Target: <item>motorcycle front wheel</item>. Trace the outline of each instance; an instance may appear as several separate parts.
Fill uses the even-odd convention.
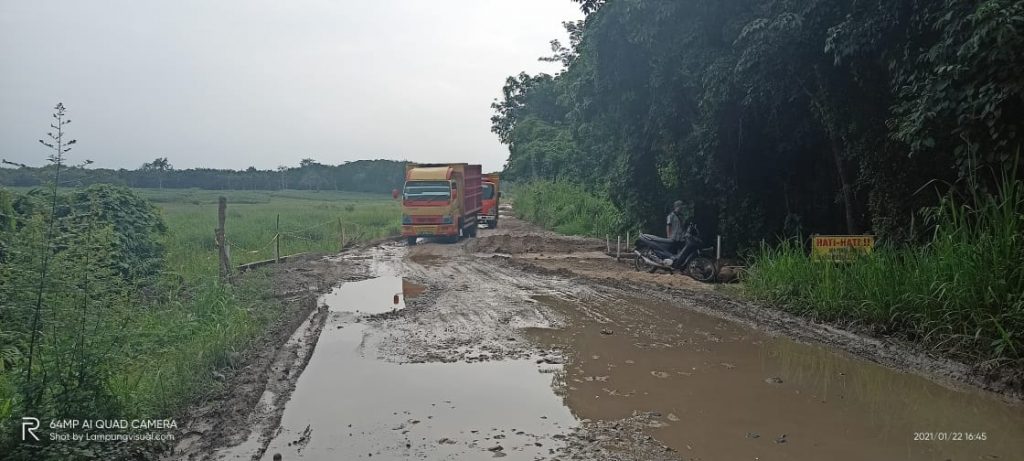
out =
[[[646,262],[643,259],[639,254],[634,254],[634,260],[633,258],[634,265],[634,269],[637,271],[643,271],[645,266],[646,266]]]
[[[641,250],[638,254],[634,252],[634,267],[636,271],[649,271],[653,267],[645,261],[644,257],[651,257],[651,252],[648,250]]]

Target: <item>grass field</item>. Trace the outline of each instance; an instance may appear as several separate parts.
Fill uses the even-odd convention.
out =
[[[400,233],[400,205],[389,196],[335,191],[231,191],[134,189],[136,193],[155,203],[162,211],[168,226],[167,241],[167,268],[185,275],[209,275],[217,273],[217,255],[214,239],[214,230],[217,226],[217,201],[220,196],[227,197],[228,205],[225,229],[229,244],[232,263],[236,265],[261,260],[274,259],[274,239],[278,232],[277,223],[280,216],[281,255],[309,252],[336,252],[340,250],[343,229],[346,243],[376,239]]]

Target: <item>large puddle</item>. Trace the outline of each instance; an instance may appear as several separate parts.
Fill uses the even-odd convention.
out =
[[[523,360],[479,363],[455,363],[395,364],[364,356],[362,344],[368,326],[363,321],[363,315],[384,313],[405,307],[404,299],[421,293],[424,287],[404,281],[399,277],[386,276],[365,281],[346,283],[320,299],[330,307],[331,314],[317,344],[313,356],[298,381],[282,417],[280,428],[261,459],[270,460],[279,452],[284,459],[489,459],[496,457],[530,460],[547,455],[559,442],[552,435],[565,433],[576,421],[551,389],[552,373],[541,373],[536,362]]]
[[[901,373],[819,347],[799,344],[783,338],[773,338],[745,327],[671,305],[639,300],[622,300],[613,305],[595,306],[591,303],[545,297],[536,299],[566,316],[574,327],[563,330],[533,330],[529,335],[543,344],[571,351],[564,378],[565,403],[577,418],[614,420],[630,416],[636,410],[660,413],[660,427],[650,428],[651,435],[677,450],[683,459],[862,460],[931,460],[1024,459],[1024,410],[983,393],[952,390],[915,375]],[[915,440],[929,437],[949,440]]]

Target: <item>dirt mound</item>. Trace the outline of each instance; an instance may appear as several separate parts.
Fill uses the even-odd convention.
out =
[[[558,236],[545,234],[510,234],[488,235],[473,240],[468,243],[466,249],[471,252],[486,253],[518,254],[531,253],[576,253],[602,251],[606,250],[605,245],[597,240],[579,237]]]

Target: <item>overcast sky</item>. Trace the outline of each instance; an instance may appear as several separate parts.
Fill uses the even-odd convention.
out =
[[[582,18],[576,4],[568,0],[235,0],[100,1],[0,0],[0,158],[35,165],[43,164],[46,150],[35,141],[47,133],[51,109],[58,100],[65,104],[73,121],[68,130],[79,142],[68,162],[92,159],[97,166],[134,168],[159,156],[166,156],[176,168],[273,168],[311,157],[327,165],[368,158],[484,163],[486,170],[498,170],[507,158],[507,150],[489,130],[490,104],[499,95],[505,77],[520,71],[556,73],[558,65],[536,61],[539,56],[550,54],[549,40],[566,38],[560,22]]]

